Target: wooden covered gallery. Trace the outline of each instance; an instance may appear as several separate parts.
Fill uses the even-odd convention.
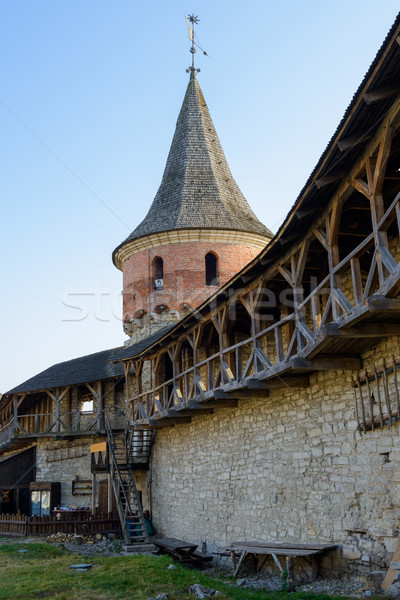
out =
[[[277,234],[262,252],[191,313],[132,345],[59,364],[5,394],[1,403],[0,439],[2,457],[9,460],[21,449],[36,448],[32,453],[32,481],[61,482],[61,503],[73,503],[76,490],[89,494],[87,505],[111,508],[114,497],[126,541],[146,539],[142,507],[151,511],[157,532],[215,549],[243,540],[340,545],[340,549],[326,558],[331,569],[354,574],[388,566],[399,536],[400,478],[400,343],[400,16],[393,26],[326,149]]]

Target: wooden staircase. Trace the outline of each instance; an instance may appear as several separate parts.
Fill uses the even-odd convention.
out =
[[[107,436],[107,445],[109,460],[109,466],[112,483],[125,544],[130,545],[139,545],[148,542],[148,537],[141,504],[134,477],[131,463],[127,455],[126,434],[117,434],[114,436],[107,414],[105,416],[105,425]]]
[[[150,456],[155,433],[154,429],[141,430],[131,427],[126,430],[126,448],[128,460],[131,463],[133,470],[145,470],[149,469]]]

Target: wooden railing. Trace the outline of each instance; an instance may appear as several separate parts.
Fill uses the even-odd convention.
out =
[[[0,448],[5,446],[10,443],[13,439],[25,437],[33,437],[38,434],[53,436],[60,436],[68,434],[76,434],[90,432],[104,431],[103,421],[97,414],[84,412],[78,410],[74,411],[57,413],[58,412],[44,413],[18,414],[16,418],[12,418],[0,428]]]
[[[57,412],[46,413],[38,413],[18,415],[15,425],[18,433],[25,435],[29,433],[51,433],[71,431],[76,432],[96,430],[101,429],[97,415],[93,416],[92,412],[88,413],[77,410],[75,411],[56,413]]]
[[[4,444],[8,443],[12,437],[14,432],[14,419],[11,419],[10,421],[2,425],[0,429],[0,447]]]

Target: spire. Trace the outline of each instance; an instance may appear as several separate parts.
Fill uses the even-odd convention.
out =
[[[191,75],[177,123],[161,184],[147,215],[134,231],[114,251],[114,256],[122,246],[140,237],[162,232],[183,229],[221,229],[255,233],[270,239],[273,234],[257,219],[232,176],[207,107],[206,103],[195,74],[191,70]]]

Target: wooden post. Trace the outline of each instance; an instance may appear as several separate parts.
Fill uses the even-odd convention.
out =
[[[168,348],[168,352],[170,359],[172,363],[173,371],[173,386],[172,399],[173,405],[178,404],[183,401],[184,402],[188,399],[185,397],[182,398],[181,391],[178,385],[177,380],[179,373],[179,358],[181,347],[181,342],[177,342],[174,346]]]
[[[227,348],[229,343],[228,340],[227,330],[229,314],[229,305],[226,305],[224,308],[211,317],[211,319],[218,334],[219,338],[219,359],[220,365],[219,367],[220,371],[221,386],[225,383],[229,383],[229,381],[226,373],[226,369],[225,365],[227,364],[223,353],[224,349]]]
[[[107,490],[107,511],[109,515],[112,511],[112,496],[113,492],[112,487],[111,475],[112,474],[108,473],[107,478],[108,483]]]
[[[14,406],[14,434],[16,433],[18,424],[18,396],[14,396],[13,400]]]
[[[103,427],[103,406],[102,385],[102,381],[98,381],[92,385],[86,382],[86,386],[96,400],[97,408],[96,424],[97,430],[101,430]]]
[[[370,410],[371,426],[372,430],[374,430],[375,426],[374,421],[373,400],[374,400],[373,396],[371,392],[368,376],[368,372],[366,368],[365,372],[365,376],[367,388],[367,394],[368,392]]]
[[[286,560],[287,580],[287,591],[292,591],[294,590],[294,586],[293,565],[293,560],[291,556],[286,556]]]
[[[55,409],[56,415],[56,431],[59,432],[60,430],[61,413],[60,400],[59,388],[57,388],[55,393],[56,403]]]
[[[143,363],[140,359],[139,361],[132,361],[132,363],[128,362],[125,369],[126,387],[126,393],[127,401],[131,400],[131,412],[132,420],[135,420],[135,416],[137,413],[138,404],[143,400],[139,397],[142,393],[142,377]],[[134,395],[131,399],[129,396],[129,388],[132,383],[133,376],[135,378],[136,386],[136,398],[135,400]],[[130,376],[130,365],[132,365],[134,375]]]
[[[362,419],[363,423],[363,428],[365,434],[366,431],[366,422],[365,409],[362,391],[360,378],[358,372],[357,374],[357,383],[360,396],[361,408]]]
[[[130,398],[129,390],[130,384],[130,373],[131,361],[129,360],[123,362],[124,373],[125,379],[125,400],[127,404],[128,405]]]
[[[98,430],[102,429],[103,421],[103,402],[102,389],[102,385],[101,381],[98,381],[97,384],[97,428]]]
[[[94,472],[92,475],[92,513],[94,516],[96,505],[97,494],[96,485],[97,487],[96,475]]]
[[[70,386],[66,386],[61,393],[60,388],[56,388],[53,392],[49,390],[46,390],[47,395],[52,399],[54,403],[55,413],[55,417],[56,431],[59,432],[61,423],[61,408],[60,404],[62,400],[69,390]]]

